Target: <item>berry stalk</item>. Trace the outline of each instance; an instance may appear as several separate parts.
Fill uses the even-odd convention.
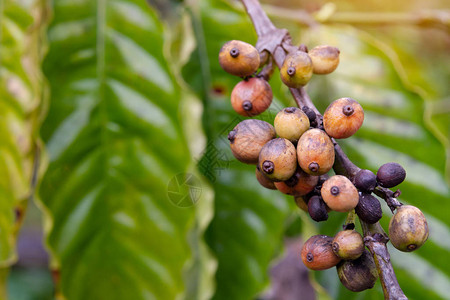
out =
[[[389,240],[389,239],[381,226],[378,222],[374,224],[368,224],[360,220],[361,225],[364,233],[364,241],[366,246],[373,255],[383,290],[385,299],[394,300],[403,300],[408,299],[405,295],[400,287],[390,260],[390,256],[386,244]]]
[[[267,51],[272,57],[276,65],[281,69],[287,56],[286,52],[291,52],[293,48],[289,34],[286,29],[279,29],[274,26],[262,8],[258,0],[241,0],[252,22],[258,37],[258,41],[256,47],[260,53]],[[378,222],[371,225],[361,222],[365,237],[365,244],[373,255],[383,288],[385,299],[407,299],[399,285],[392,266],[386,244],[389,240]],[[333,167],[336,173],[345,175],[351,180],[361,169],[351,162],[342,150],[338,143],[333,139],[336,160]],[[289,89],[294,98],[299,108],[307,107],[313,110],[316,114],[317,127],[321,127],[323,118],[313,103],[303,87]],[[377,194],[385,199],[391,209],[397,205],[394,195],[389,189],[380,188],[376,190]]]
[[[397,199],[397,198],[400,194],[400,190],[395,191],[397,192],[392,192],[390,189],[378,186],[374,189],[374,193],[385,200],[391,210],[393,214],[395,210],[402,205]]]

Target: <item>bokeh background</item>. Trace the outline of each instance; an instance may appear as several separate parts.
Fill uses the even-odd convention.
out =
[[[261,187],[254,177],[254,166],[241,164],[231,154],[225,135],[242,119],[231,108],[229,97],[233,87],[240,79],[223,72],[217,61],[218,51],[227,40],[236,39],[255,44],[257,36],[240,2],[220,0],[96,0],[0,0],[0,274],[1,298],[18,299],[309,299],[382,299],[382,290],[379,283],[371,290],[356,295],[340,285],[335,269],[308,273],[297,256],[303,240],[314,234],[334,235],[341,227],[346,215],[333,212],[327,222],[316,223],[296,207],[292,198]],[[450,299],[450,228],[449,155],[450,109],[449,86],[450,62],[449,9],[447,1],[291,1],[263,1],[265,10],[278,28],[287,28],[296,44],[303,43],[310,48],[325,43],[341,49],[341,63],[335,72],[326,76],[314,76],[306,89],[321,112],[336,98],[351,97],[359,101],[365,110],[365,123],[356,135],[339,143],[358,166],[374,171],[385,162],[397,161],[405,167],[408,176],[401,186],[401,202],[418,206],[427,217],[430,229],[429,241],[415,253],[402,253],[390,247],[392,261],[401,286],[410,299]],[[276,71],[270,81],[274,95],[272,107],[257,118],[270,122],[281,108],[295,104]],[[387,229],[390,213],[385,205],[382,226]]]

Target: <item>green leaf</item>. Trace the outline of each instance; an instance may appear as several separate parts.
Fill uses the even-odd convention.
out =
[[[430,129],[424,114],[424,96],[408,79],[395,51],[387,45],[366,32],[348,28],[321,27],[313,32],[304,40],[308,45],[331,44],[341,48],[341,62],[336,72],[326,77],[314,76],[307,90],[322,112],[330,102],[341,97],[351,97],[360,102],[365,111],[364,124],[355,136],[339,142],[351,160],[361,167],[375,171],[384,163],[394,161],[399,163],[406,169],[407,175],[406,181],[399,186],[402,192],[399,201],[420,207],[429,221],[430,233],[429,241],[420,249],[412,253],[402,253],[391,246],[390,250],[393,264],[401,286],[408,297],[420,299],[430,298],[437,299],[448,299],[450,282],[449,262],[443,258],[450,254],[450,248],[445,241],[449,239],[450,225],[447,215],[450,206],[450,191],[445,179],[446,148]],[[338,282],[335,269],[316,274],[322,285],[327,288],[333,299],[378,299],[382,294],[381,287],[378,283],[374,289],[361,294],[357,294],[346,291]],[[325,224],[320,230],[333,234],[339,230],[339,224]],[[385,209],[382,224],[386,231],[391,213],[384,204]]]
[[[40,140],[38,134],[43,108],[43,95],[45,87],[40,69],[42,52],[45,46],[41,37],[46,24],[46,9],[43,1],[8,1],[0,1],[0,171],[1,176],[0,188],[0,267],[6,267],[12,264],[16,259],[15,246],[17,233],[19,229],[28,199],[34,196],[34,184],[38,177]]]
[[[49,168],[40,188],[40,195],[48,213],[48,244],[52,253],[53,267],[61,271],[61,292],[69,299],[173,299],[181,297],[189,299],[205,299],[212,293],[211,276],[215,266],[202,240],[202,234],[212,216],[212,191],[195,169],[194,156],[199,154],[195,144],[204,144],[204,138],[199,126],[199,114],[192,111],[199,108],[198,101],[177,79],[170,68],[164,42],[165,27],[155,13],[144,0],[85,1],[55,1],[54,6],[54,19],[49,29],[50,50],[43,67],[50,83],[52,95],[49,113],[42,130],[50,158]]]

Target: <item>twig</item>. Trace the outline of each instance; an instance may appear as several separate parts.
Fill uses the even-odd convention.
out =
[[[385,200],[389,208],[391,209],[392,213],[400,206],[403,205],[397,199],[397,198],[400,194],[400,190],[395,191],[397,192],[392,192],[390,189],[377,186],[374,191],[374,193]]]
[[[343,151],[342,149],[334,139],[332,139],[335,146],[335,163],[333,167],[335,173],[344,175],[351,180],[353,180],[355,176],[361,169],[352,162]],[[403,205],[397,199],[401,193],[400,189],[393,193],[390,189],[378,186],[373,190],[375,194],[385,200],[392,213],[400,206]]]
[[[258,0],[241,0],[251,20],[258,35],[257,47],[260,52],[266,50],[271,54],[277,66],[281,68],[286,56],[286,49],[292,49],[291,39],[287,31],[283,29],[277,29],[272,23],[263,10]],[[389,254],[386,245],[388,239],[378,222],[370,226],[362,222],[366,243],[373,256],[377,266],[385,297],[385,299],[407,299],[399,285],[391,264]],[[337,174],[343,174],[352,179],[360,169],[354,164],[348,158],[335,140],[333,140],[336,157],[334,169]],[[289,89],[300,108],[305,105],[312,109],[316,112],[318,120],[322,118],[319,112],[304,89]],[[378,191],[387,195],[385,190],[379,189]],[[317,125],[320,126],[320,121]]]
[[[361,169],[354,164],[347,156],[339,145],[335,140],[336,139],[332,139],[333,143],[334,143],[335,153],[335,163],[333,167],[335,173],[344,175],[350,179],[351,181]]]
[[[364,232],[364,240],[365,244],[373,255],[383,289],[385,299],[394,300],[403,300],[407,298],[400,287],[391,263],[390,260],[390,256],[386,246],[389,239],[379,223],[372,224],[368,224],[360,220],[360,222]]]
[[[267,57],[267,62],[260,72],[256,75],[256,77],[263,78],[267,81],[269,80],[274,71],[275,66],[274,66],[272,57],[269,55],[268,59]],[[261,52],[264,53],[268,53],[265,51]]]
[[[306,105],[305,101],[304,100],[304,96],[303,98],[301,94],[299,90],[300,89],[290,88],[290,91],[294,98],[296,102],[298,107],[301,108]]]

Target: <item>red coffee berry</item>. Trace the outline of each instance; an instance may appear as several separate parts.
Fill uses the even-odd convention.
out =
[[[250,78],[250,79],[239,82],[234,88],[231,94],[231,103],[234,110],[239,114],[243,116],[254,116],[258,115],[263,112],[269,107],[272,102],[273,97],[271,88],[267,81],[263,79],[254,77],[256,78]]]

